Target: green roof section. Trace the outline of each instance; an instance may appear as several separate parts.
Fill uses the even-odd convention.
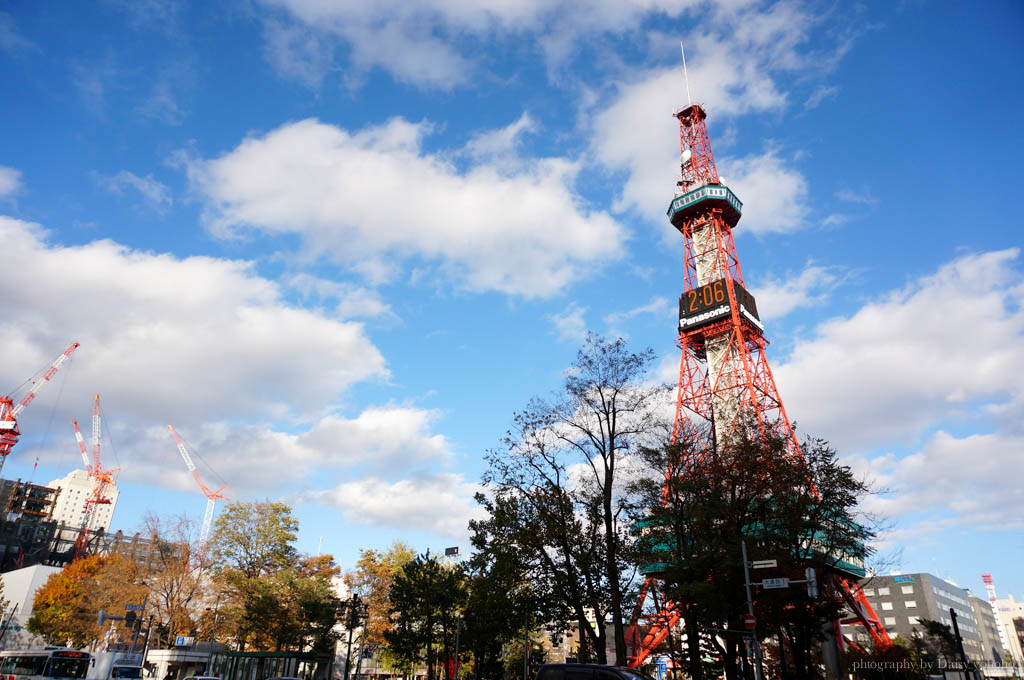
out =
[[[708,184],[676,197],[672,201],[667,211],[671,221],[675,224],[677,217],[687,214],[699,207],[703,208],[705,203],[710,202],[724,203],[727,222],[731,225],[735,225],[742,213],[742,202],[727,186],[718,184]]]

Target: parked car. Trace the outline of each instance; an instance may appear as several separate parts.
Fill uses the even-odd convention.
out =
[[[538,670],[535,680],[652,680],[647,676],[635,670],[623,667],[610,666],[595,664],[545,664]]]

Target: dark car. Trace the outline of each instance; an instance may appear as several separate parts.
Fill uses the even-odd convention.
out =
[[[534,680],[652,680],[647,676],[630,668],[591,664],[547,664],[540,667]]]

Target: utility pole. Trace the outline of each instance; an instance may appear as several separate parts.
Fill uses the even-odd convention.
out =
[[[756,619],[753,606],[749,570],[749,565],[746,547],[745,540],[741,540],[741,544],[744,574],[744,581],[749,615],[753,618],[754,624],[751,630],[753,652],[755,659],[755,680],[763,680],[764,677],[760,642],[757,633]]]
[[[130,653],[134,654],[137,640],[139,636],[143,617],[148,599],[148,594],[145,594],[141,609],[138,615],[137,621],[135,623],[135,628],[130,649]]]
[[[969,663],[964,649],[962,636],[960,632],[956,610],[952,606],[949,610],[950,612],[951,620],[957,646],[957,650],[961,660],[962,666],[962,670],[966,676],[969,669]]]
[[[529,607],[524,614],[524,652],[523,675],[523,680],[528,680],[528,666],[530,647],[529,624]]]

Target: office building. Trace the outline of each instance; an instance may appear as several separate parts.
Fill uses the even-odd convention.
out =
[[[48,486],[61,488],[61,492],[53,512],[53,518],[59,523],[72,527],[82,527],[89,509],[87,501],[93,492],[95,482],[85,470],[78,469],[71,472],[63,478],[51,481]],[[109,531],[119,492],[114,484],[106,486],[103,496],[110,503],[97,503],[88,528],[90,532],[101,531]]]
[[[991,651],[986,650],[979,624],[972,609],[969,592],[932,574],[916,573],[872,577],[862,584],[863,591],[891,637],[899,636],[909,641],[915,633],[924,634],[919,620],[926,619],[936,621],[952,627],[951,609],[955,610],[966,656],[980,663],[992,659]],[[860,644],[870,642],[866,632],[858,626],[843,625],[843,633]]]

